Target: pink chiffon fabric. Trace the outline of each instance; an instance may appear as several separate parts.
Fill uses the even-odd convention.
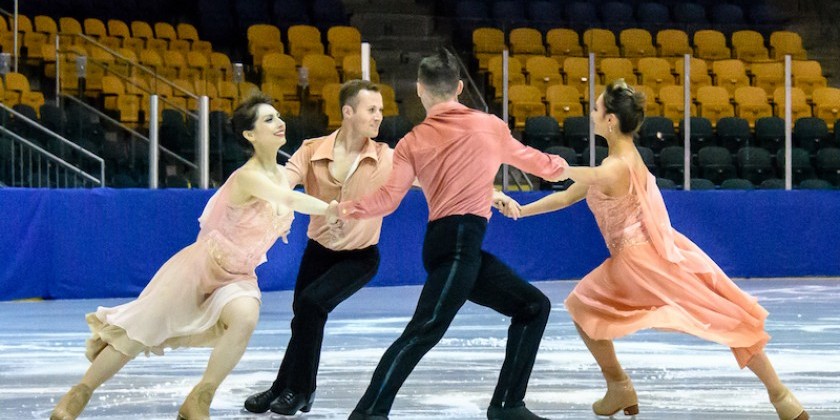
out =
[[[745,293],[695,244],[672,228],[664,202],[653,175],[646,171],[635,173],[628,163],[631,181],[628,193],[620,197],[609,197],[594,187],[589,189],[586,200],[597,221],[610,253],[610,257],[582,279],[566,299],[565,305],[574,321],[594,340],[615,339],[643,329],[651,328],[683,332],[730,347],[742,369],[754,355],[761,352],[771,337],[764,331],[764,322],[768,314],[755,298]]]
[[[136,300],[114,307],[100,307],[85,317],[93,334],[87,342],[87,357],[91,360],[108,344],[123,353],[132,357],[144,352],[148,356],[150,352],[162,355],[164,348],[213,346],[224,330],[219,320],[222,310],[227,303],[241,297],[249,297],[259,301],[261,297],[255,272],[257,266],[266,261],[266,253],[279,237],[288,233],[294,216],[290,208],[277,206],[256,197],[241,205],[230,203],[230,184],[238,172],[234,172],[226,183],[211,197],[199,219],[201,229],[195,242],[178,252],[161,267]]]

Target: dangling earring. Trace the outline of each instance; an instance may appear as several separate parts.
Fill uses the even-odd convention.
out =
[[[613,131],[612,125],[609,125],[608,128],[609,133],[612,133]]]

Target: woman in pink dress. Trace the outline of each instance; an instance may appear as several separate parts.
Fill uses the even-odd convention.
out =
[[[598,364],[607,382],[607,394],[592,405],[595,414],[606,416],[622,411],[627,415],[638,414],[638,400],[631,381],[616,358],[612,340],[646,328],[653,328],[683,332],[731,347],[740,368],[749,367],[765,385],[771,401],[781,420],[804,420],[810,417],[793,395],[781,382],[763,350],[770,337],[764,330],[764,321],[768,314],[753,297],[741,291],[701,249],[671,227],[668,214],[653,175],[649,173],[633,142],[633,136],[644,119],[644,95],[636,92],[619,79],[606,87],[606,91],[598,98],[591,116],[596,134],[606,137],[610,153],[599,167],[570,167],[563,174],[576,182],[565,191],[555,193],[522,207],[505,197],[496,202],[504,214],[514,218],[544,213],[567,207],[585,198],[605,239],[610,255],[606,261],[583,278],[566,299],[565,304],[583,340]]]
[[[54,420],[75,419],[85,407],[93,391],[116,373],[129,361],[141,353],[162,355],[164,348],[189,347],[214,347],[201,380],[192,390],[178,411],[178,419],[208,419],[210,404],[218,386],[240,360],[258,320],[261,296],[254,269],[266,259],[266,252],[280,236],[285,240],[293,218],[293,211],[323,216],[329,206],[322,201],[290,189],[283,167],[276,164],[276,152],[285,142],[285,124],[267,96],[256,94],[242,102],[232,116],[234,132],[241,135],[240,141],[253,151],[253,156],[228,179],[209,200],[199,220],[201,228],[196,241],[170,258],[158,271],[136,300],[113,308],[100,307],[85,317],[93,334],[87,342],[86,356],[92,363],[82,379],[58,403],[50,418]]]

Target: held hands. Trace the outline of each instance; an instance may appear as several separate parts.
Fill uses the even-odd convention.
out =
[[[515,220],[519,218],[521,213],[521,207],[519,203],[505,194],[499,191],[494,191],[493,198],[493,207],[500,211],[505,216]]]
[[[329,228],[329,232],[333,239],[337,239],[343,236],[343,222],[338,216],[338,203],[335,199],[329,203],[326,213],[325,214],[327,224]]]

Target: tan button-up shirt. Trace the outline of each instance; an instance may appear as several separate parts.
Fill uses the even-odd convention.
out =
[[[335,179],[329,170],[329,166],[333,160],[333,150],[338,130],[329,135],[305,141],[289,160],[285,167],[291,187],[302,183],[306,193],[327,202],[333,201],[355,200],[375,191],[388,180],[392,167],[393,151],[388,145],[368,139],[364,149],[344,180]],[[311,215],[307,233],[309,237],[325,247],[336,251],[360,249],[379,243],[382,220],[382,216],[361,220],[345,220],[341,238],[332,238],[324,216]]]

